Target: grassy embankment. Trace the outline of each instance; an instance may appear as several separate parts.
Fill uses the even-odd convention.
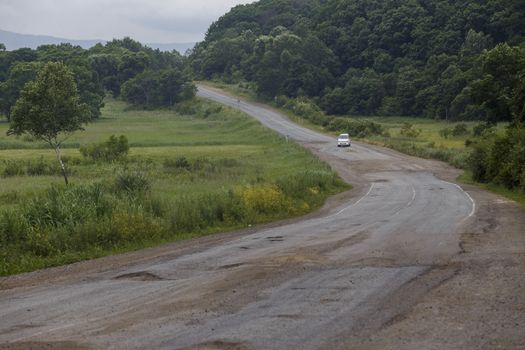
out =
[[[479,139],[474,133],[474,128],[480,124],[479,122],[453,122],[421,118],[399,117],[353,117],[347,117],[358,123],[372,122],[381,125],[383,132],[379,134],[369,134],[354,138],[369,143],[388,147],[407,154],[425,158],[441,160],[461,169],[465,169],[465,173],[457,179],[464,183],[473,184],[511,199],[517,202],[525,209],[525,194],[517,191],[513,191],[497,184],[486,184],[473,181],[468,168],[467,159],[470,152],[469,144]],[[292,120],[302,125],[321,132],[337,135],[339,131],[332,130],[328,127],[313,123],[310,119],[293,112],[290,108],[278,107],[272,102],[265,101],[277,107]],[[256,102],[264,102],[259,99],[250,87],[212,82],[207,84],[221,88],[234,94]],[[466,127],[466,132],[454,135],[454,128],[461,123]],[[505,132],[506,124],[500,123],[494,131],[500,135]],[[411,126],[412,135],[402,131],[407,124]],[[312,114],[319,113],[312,109]],[[307,112],[310,107],[306,104]],[[335,118],[329,116],[323,118]]]
[[[125,103],[108,99],[101,118],[68,140],[63,151],[70,174],[71,186],[65,188],[52,151],[39,142],[6,136],[7,123],[0,120],[0,275],[8,275],[151,246],[170,241],[189,238],[304,214],[320,206],[328,196],[348,187],[323,163],[294,143],[288,142],[241,113],[205,100],[197,100],[180,107],[178,112],[166,110],[156,111],[126,110]],[[131,147],[128,156],[118,161],[93,160],[82,157],[78,149],[79,145],[101,143],[113,135],[126,135]]]

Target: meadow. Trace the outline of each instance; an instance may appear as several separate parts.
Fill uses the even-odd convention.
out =
[[[0,275],[13,274],[160,244],[305,214],[322,205],[328,196],[348,188],[328,166],[294,143],[287,141],[240,112],[203,99],[182,103],[174,110],[132,110],[122,101],[107,98],[100,118],[75,134],[63,144],[63,153],[71,185],[65,186],[52,150],[30,138],[6,136],[8,123],[0,120]],[[109,160],[86,157],[79,152],[79,147],[93,147],[104,144],[112,136],[125,135],[130,151],[124,156]]]
[[[476,142],[485,131],[483,123],[472,121],[458,121],[454,122],[450,121],[419,118],[401,117],[354,117],[353,119],[360,121],[376,123],[380,125],[382,130],[380,134],[363,136],[362,140],[369,143],[382,145],[408,154],[426,158],[438,159],[447,162],[460,169],[468,169],[468,157],[470,153],[470,146]],[[502,135],[505,131],[506,124],[500,123],[495,127],[489,130]]]

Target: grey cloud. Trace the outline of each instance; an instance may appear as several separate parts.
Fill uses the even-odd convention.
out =
[[[110,39],[116,37],[130,36],[144,42],[185,42],[202,40],[207,29],[212,22],[216,20],[233,6],[253,2],[249,0],[98,0],[38,0],[0,0],[0,29],[29,34],[43,34],[75,39]]]

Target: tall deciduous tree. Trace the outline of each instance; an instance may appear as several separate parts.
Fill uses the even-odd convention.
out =
[[[68,182],[66,170],[61,157],[60,146],[73,133],[78,130],[83,130],[82,125],[90,121],[90,115],[87,105],[81,104],[72,72],[62,63],[49,62],[45,65],[38,75],[35,81],[29,82],[23,90],[12,111],[10,127],[7,135],[17,135],[28,134],[37,139],[44,141],[54,149],[67,186]]]
[[[523,79],[525,76],[525,49],[518,47],[512,47],[505,43],[497,45],[494,49],[486,52],[482,56],[482,62],[484,77],[472,83],[474,99],[488,110],[492,121],[496,122],[500,120],[512,121],[513,119],[521,122],[525,121],[525,89]]]

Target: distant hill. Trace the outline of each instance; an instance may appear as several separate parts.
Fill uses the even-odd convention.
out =
[[[21,34],[8,31],[0,30],[0,43],[5,44],[7,50],[15,50],[24,47],[35,49],[40,45],[49,44],[55,44],[68,43],[80,46],[86,49],[91,47],[99,43],[106,44],[105,40],[98,39],[86,40],[77,40],[41,35]],[[195,43],[146,43],[145,45],[155,49],[158,49],[162,51],[169,51],[176,50],[182,54],[195,45]]]
[[[188,49],[192,49],[195,45],[197,43],[192,42],[188,43],[150,43],[144,44],[154,49],[158,49],[162,51],[169,51],[176,50],[180,53],[184,55]]]
[[[52,44],[69,43],[80,46],[84,48],[89,48],[99,43],[105,43],[105,40],[75,40],[42,35],[21,34],[2,30],[0,30],[0,43],[4,43],[8,51],[9,50],[15,50],[24,47],[35,49],[39,46],[45,44]]]

